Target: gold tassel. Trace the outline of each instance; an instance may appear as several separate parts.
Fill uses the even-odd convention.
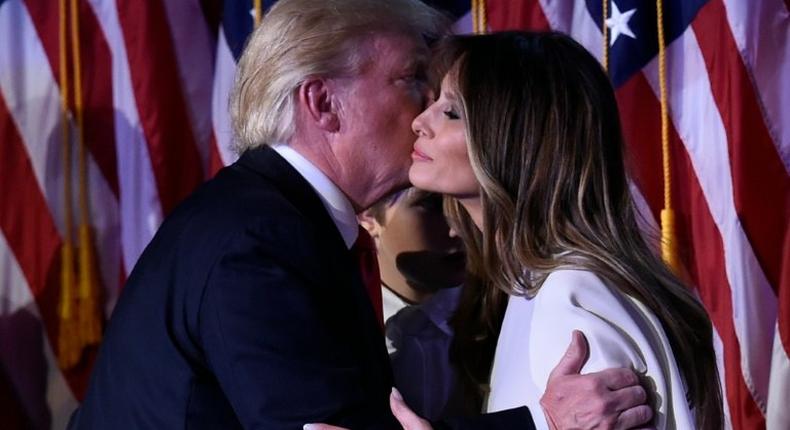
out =
[[[664,262],[672,269],[675,274],[679,273],[679,262],[677,256],[677,251],[675,239],[675,215],[673,209],[663,209],[661,212],[661,252]]]
[[[75,322],[76,300],[74,293],[75,287],[75,276],[73,264],[74,258],[72,244],[68,242],[63,244],[61,251],[62,255],[61,278],[61,299],[59,313],[60,324],[58,342],[58,357],[61,368],[66,369],[73,367],[79,362],[81,355],[82,347]]]
[[[80,242],[79,253],[80,277],[78,302],[79,306],[79,313],[78,317],[80,337],[83,348],[90,345],[99,345],[102,335],[102,314],[100,306],[101,300],[99,280],[95,265],[95,255],[90,228],[87,224],[81,224],[79,228],[79,236]]]

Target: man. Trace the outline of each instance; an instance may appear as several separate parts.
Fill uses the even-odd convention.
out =
[[[359,234],[355,215],[385,195],[406,185],[412,137],[410,123],[425,103],[426,91],[422,77],[427,50],[422,37],[438,35],[435,12],[414,0],[282,0],[273,7],[251,38],[241,61],[230,109],[242,157],[197,191],[167,218],[132,272],[107,329],[84,402],[72,419],[71,428],[248,428],[287,429],[318,421],[358,429],[394,428],[397,424],[388,408],[391,374],[379,322],[352,250]],[[561,418],[560,409],[585,395],[607,384],[605,377],[588,377],[596,383],[568,388],[567,377],[557,383],[567,388],[546,404],[548,413]],[[633,396],[622,402],[607,391],[599,403],[613,406],[596,415],[612,422],[618,411],[645,401]],[[523,407],[504,418],[528,428],[530,415]],[[595,408],[570,410],[581,416]],[[632,385],[633,373],[619,376]]]
[[[417,414],[431,421],[480,411],[479,404],[470,411],[465,405],[461,381],[449,359],[452,333],[449,321],[457,306],[465,273],[465,256],[461,239],[451,232],[443,213],[441,195],[409,187],[378,202],[359,216],[360,224],[368,231],[375,242],[381,279],[386,341],[395,384],[407,403]]]

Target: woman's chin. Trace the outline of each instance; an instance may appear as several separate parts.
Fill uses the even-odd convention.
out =
[[[417,188],[425,191],[436,192],[441,193],[441,190],[436,189],[435,185],[435,181],[431,181],[423,175],[418,166],[416,169],[413,163],[409,170],[409,180],[412,185]]]

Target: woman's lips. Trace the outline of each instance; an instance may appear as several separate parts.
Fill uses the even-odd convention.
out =
[[[415,147],[411,155],[412,159],[416,161],[433,161],[433,159],[427,156],[427,155],[420,151]]]

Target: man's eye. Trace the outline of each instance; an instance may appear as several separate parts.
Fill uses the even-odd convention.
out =
[[[448,110],[443,112],[444,114],[448,119],[455,120],[460,118],[458,114],[452,110]]]

